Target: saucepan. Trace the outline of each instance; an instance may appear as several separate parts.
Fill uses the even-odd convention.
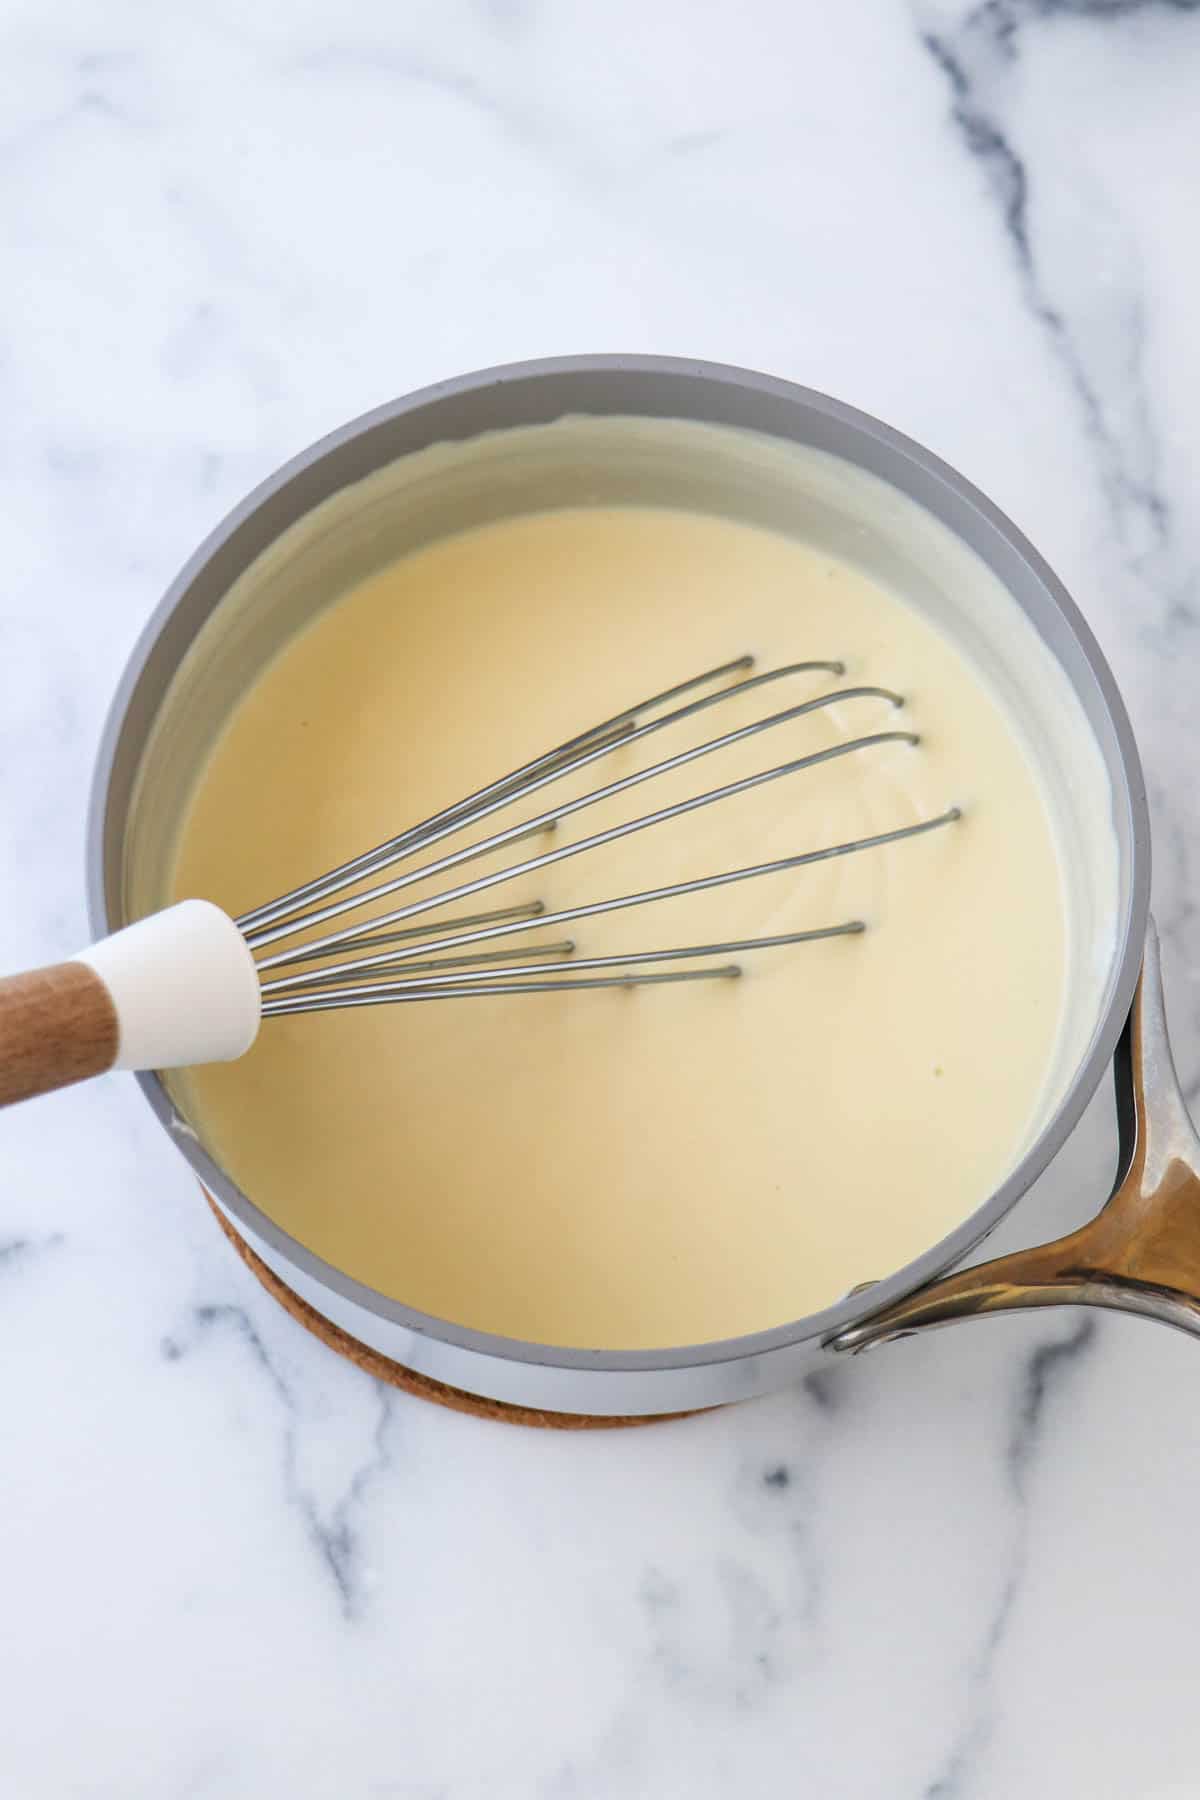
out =
[[[1010,522],[964,479],[923,449],[866,415],[806,389],[742,370],[659,357],[588,356],[524,364],[467,375],[383,407],[336,432],[288,464],[237,508],[188,562],[149,623],[121,680],[98,754],[87,853],[91,921],[97,937],[116,931],[143,910],[148,868],[162,856],[200,754],[188,723],[218,680],[197,675],[197,658],[228,595],[293,528],[337,500],[349,516],[375,476],[439,445],[447,454],[494,434],[574,417],[706,423],[804,452],[845,483],[842,547],[869,560],[876,552],[906,559],[911,580],[926,579],[923,532],[942,545],[942,585],[982,570],[1022,613],[1084,728],[1104,792],[1104,819],[1082,816],[1096,792],[1061,768],[1055,781],[1065,834],[1081,844],[1102,825],[1111,901],[1072,978],[1085,1003],[1087,1022],[1052,1112],[1008,1179],[947,1236],[901,1270],[865,1270],[863,1284],[821,1311],[740,1339],[647,1351],[561,1348],[500,1338],[416,1312],[324,1262],[279,1226],[231,1179],[157,1074],[137,1076],[143,1096],[232,1228],[294,1296],[362,1346],[452,1388],[505,1404],[601,1418],[673,1413],[727,1403],[788,1384],[814,1362],[973,1314],[1065,1303],[1099,1305],[1142,1313],[1200,1333],[1200,1155],[1171,1064],[1149,901],[1151,836],[1134,737],[1114,681],[1081,615],[1048,567]],[[964,1269],[962,1264],[1059,1156],[1106,1072],[1116,1066],[1123,1140],[1121,1183],[1089,1226],[1053,1243]],[[685,491],[668,497],[755,516],[761,495],[746,476],[707,496]],[[508,479],[502,462],[481,506],[493,518],[548,502]],[[239,623],[241,653],[261,662],[279,628],[250,611]],[[418,495],[427,536],[448,528],[436,468]],[[551,504],[591,497],[586,471],[557,470]],[[311,559],[310,581],[331,580],[328,542]],[[625,497],[641,497],[639,470],[628,469]],[[1090,878],[1086,847],[1079,852],[1084,891]]]

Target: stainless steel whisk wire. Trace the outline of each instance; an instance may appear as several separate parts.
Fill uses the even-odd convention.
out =
[[[259,967],[265,1017],[366,1005],[733,978],[742,973],[739,963],[656,970],[648,965],[724,956],[861,933],[866,924],[856,919],[784,934],[612,955],[576,957],[570,938],[530,946],[494,945],[495,940],[703,891],[876,848],[938,829],[961,818],[960,808],[881,833],[745,867],[548,912],[538,900],[415,926],[407,922],[563,861],[803,770],[886,743],[920,744],[918,733],[900,730],[872,732],[810,752],[298,944],[262,955],[271,946],[555,827],[560,821],[663,775],[818,710],[863,699],[880,699],[902,708],[902,695],[869,685],[835,689],[722,733],[362,891],[346,891],[610,755],[711,708],[787,677],[817,673],[842,677],[846,665],[836,660],[791,663],[750,676],[647,720],[641,716],[754,665],[752,656],[742,656],[675,685],[597,724],[375,847],[236,919]],[[296,973],[268,973],[321,962],[352,944],[362,954]]]

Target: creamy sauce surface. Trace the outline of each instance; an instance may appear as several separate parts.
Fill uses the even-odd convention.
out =
[[[860,750],[447,907],[445,918],[534,898],[555,909],[838,844],[963,806],[962,822],[905,842],[573,925],[578,955],[650,949],[865,920],[864,935],[754,953],[739,980],[390,1006],[269,1021],[242,1063],[192,1070],[176,1085],[193,1122],[255,1204],[319,1255],[382,1293],[461,1325],[570,1347],[643,1348],[723,1338],[785,1323],[908,1261],[957,1224],[1008,1173],[1040,1122],[1063,1010],[1066,924],[1058,855],[1042,792],[1022,746],[980,676],[918,613],[855,570],[782,535],[710,516],[656,508],[596,507],[526,516],[463,533],[402,559],[341,599],[289,643],[236,709],[201,777],[182,828],[173,887],[240,912],[367,848],[634,701],[746,652],[758,671],[801,660],[843,660],[846,675],[796,674],[649,737],[497,817],[496,828],[713,736],[836,688],[879,684],[905,696],[902,711],[877,698],[844,699],[589,809],[500,859],[521,858],[853,736],[905,728],[922,739]],[[501,866],[493,857],[407,891],[404,901]],[[511,940],[529,952],[564,933],[551,927]],[[488,828],[446,841],[455,850]]]

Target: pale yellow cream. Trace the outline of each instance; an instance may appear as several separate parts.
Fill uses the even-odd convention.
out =
[[[861,751],[499,888],[493,903],[538,898],[554,909],[880,832],[961,805],[962,822],[890,847],[578,924],[578,954],[661,947],[864,919],[865,935],[755,954],[738,981],[381,1007],[269,1022],[242,1063],[191,1071],[181,1088],[192,1119],[254,1202],[319,1255],[383,1293],[462,1325],[563,1345],[636,1348],[723,1338],[787,1322],[906,1262],[960,1221],[1009,1172],[1039,1119],[1063,1011],[1066,925],[1058,854],[1038,779],[1001,709],[971,666],[915,611],[847,565],[767,530],[676,510],[597,506],[527,516],[465,532],[402,559],[330,607],[285,648],[237,709],[203,773],[182,830],[173,887],[240,911],[373,844],[636,699],[746,651],[761,669],[802,659],[844,659],[846,676],[800,675],[727,703],[525,803],[524,813],[832,687],[878,683],[906,696],[902,712],[877,699],[846,700],[584,813],[512,854],[525,855],[853,735],[907,727],[922,740]],[[561,932],[528,933],[528,948]]]

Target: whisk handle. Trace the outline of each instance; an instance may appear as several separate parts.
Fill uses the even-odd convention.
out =
[[[0,1106],[13,1103],[101,1074],[113,1066],[117,1055],[118,1021],[112,998],[100,977],[84,963],[69,961],[0,979]]]
[[[237,925],[219,908],[207,901],[188,900],[149,916],[60,964],[0,979],[0,1106],[63,1087],[114,1068],[148,1070],[236,1059],[253,1044],[262,1015],[257,969]]]

